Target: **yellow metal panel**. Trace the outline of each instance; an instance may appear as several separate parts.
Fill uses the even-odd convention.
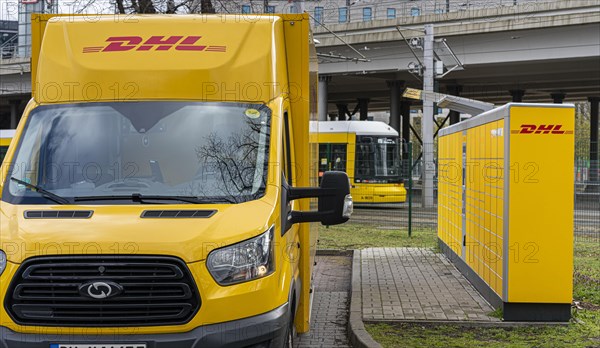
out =
[[[316,52],[311,38],[309,18],[307,14],[282,16],[284,21],[285,51],[285,59],[289,68],[287,72],[290,87],[289,96],[292,112],[294,137],[295,159],[294,167],[296,168],[297,176],[295,185],[299,187],[318,186],[317,172],[318,168],[315,144],[310,145],[306,142],[309,138],[309,126],[310,120],[317,120],[317,63]],[[310,304],[314,259],[315,259],[318,234],[317,224],[300,224],[299,235],[301,244],[300,259],[300,277],[302,285],[298,310],[295,321],[297,331],[301,334],[310,330]],[[312,208],[315,210],[315,200],[304,199],[299,201],[300,210],[308,211]],[[253,51],[250,47],[248,53]],[[236,33],[238,29],[236,25],[235,29]]]
[[[461,134],[451,134],[440,138],[440,147],[441,151],[438,157],[438,164],[439,171],[438,178],[438,219],[439,223],[438,230],[438,237],[456,253],[461,256],[462,250],[461,238],[462,232],[462,218],[461,214],[462,206],[462,195],[461,191],[462,179],[462,155]]]
[[[318,133],[316,135],[318,143],[348,143],[348,133]]]
[[[467,179],[466,184],[467,244],[465,261],[494,292],[501,296],[502,242],[503,227],[499,211],[503,204],[502,197],[497,194],[501,190],[502,172],[499,168],[503,165],[503,159],[499,149],[504,146],[503,130],[501,121],[493,121],[488,123],[473,127],[467,130]]]
[[[509,240],[510,251],[508,269],[508,302],[567,303],[571,303],[572,297],[573,251],[573,217],[574,113],[574,108],[530,107],[513,106],[510,111],[510,163],[511,161]]]
[[[228,100],[266,102],[288,91],[280,73],[286,68],[279,66],[286,61],[283,51],[274,48],[282,46],[281,35],[283,16],[257,16],[253,21],[240,21],[238,16],[228,16],[184,15],[178,16],[177,25],[172,25],[173,18],[166,16],[126,16],[105,15],[91,21],[75,16],[57,16],[48,20],[44,30],[44,20],[34,25],[34,73],[35,88],[33,96],[39,103],[53,103],[83,101],[118,100],[161,99],[221,101]],[[180,42],[160,51],[153,46],[148,51],[142,48],[152,36],[181,37]],[[302,93],[300,84],[291,87],[289,93]],[[39,56],[37,52],[39,34],[44,31]],[[302,23],[302,16],[295,15],[296,23]],[[189,34],[198,32],[203,34],[198,38]],[[131,39],[115,40],[124,36]],[[192,44],[183,44],[188,38]],[[308,53],[303,57],[308,59]]]

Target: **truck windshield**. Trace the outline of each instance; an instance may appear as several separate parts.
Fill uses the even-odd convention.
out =
[[[187,200],[177,201],[177,197],[188,198],[187,202],[219,203],[224,202],[239,203],[259,198],[264,194],[267,175],[271,111],[266,105],[253,104],[184,102],[152,102],[151,101],[77,104],[49,106],[41,106],[32,111],[11,166],[8,176],[36,186],[73,202],[82,201],[98,204],[133,204],[140,201],[140,195],[153,197],[152,203],[181,203]],[[30,187],[14,180],[7,180],[2,199],[15,204],[48,204],[48,199]]]
[[[372,136],[357,136],[355,182],[391,183],[400,181],[400,162],[398,137]]]

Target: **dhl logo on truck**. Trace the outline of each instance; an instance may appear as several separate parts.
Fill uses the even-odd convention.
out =
[[[511,134],[573,134],[573,131],[566,131],[561,129],[563,125],[551,125],[553,124],[547,125],[536,125],[524,124],[520,126],[520,129],[515,130],[511,130]]]
[[[145,40],[139,36],[119,36],[117,37],[108,37],[105,41],[110,43],[104,46],[92,46],[83,48],[83,53],[116,52],[121,52],[134,50],[137,51],[167,51],[174,47],[175,50],[184,51],[224,52],[226,52],[227,46],[201,45],[196,44],[203,36],[152,36]]]

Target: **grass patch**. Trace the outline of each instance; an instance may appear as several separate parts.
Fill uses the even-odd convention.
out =
[[[498,308],[492,312],[488,313],[488,315],[495,318],[502,319],[503,317],[503,312],[502,308]]]
[[[575,242],[574,249],[574,299],[583,302],[590,303],[596,306],[600,306],[600,244],[591,242]],[[597,345],[600,346],[600,341]]]
[[[600,311],[580,311],[576,315],[580,323],[571,323],[567,326],[524,327],[512,328],[470,328],[446,325],[388,324],[365,324],[366,328],[373,338],[384,347],[481,347],[491,348],[518,347],[571,347],[575,348],[594,347],[600,346]]]
[[[361,249],[373,247],[412,247],[435,248],[437,244],[437,238],[436,231],[424,229],[413,230],[411,238],[406,229],[393,229],[381,228],[376,225],[368,225],[347,223],[326,228],[323,227],[319,229],[319,238],[318,249],[325,249],[347,250],[356,249]]]

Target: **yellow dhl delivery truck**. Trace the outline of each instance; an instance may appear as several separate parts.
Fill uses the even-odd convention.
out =
[[[119,347],[151,348],[204,347],[289,347],[295,334],[309,331],[313,263],[317,236],[307,221],[331,225],[347,221],[353,207],[346,173],[327,172],[317,188],[316,150],[309,148],[309,119],[316,114],[316,59],[307,15],[243,17],[231,16],[151,16],[82,18],[40,15],[33,18],[33,96],[24,113],[2,170],[0,215],[0,347],[40,348]]]

